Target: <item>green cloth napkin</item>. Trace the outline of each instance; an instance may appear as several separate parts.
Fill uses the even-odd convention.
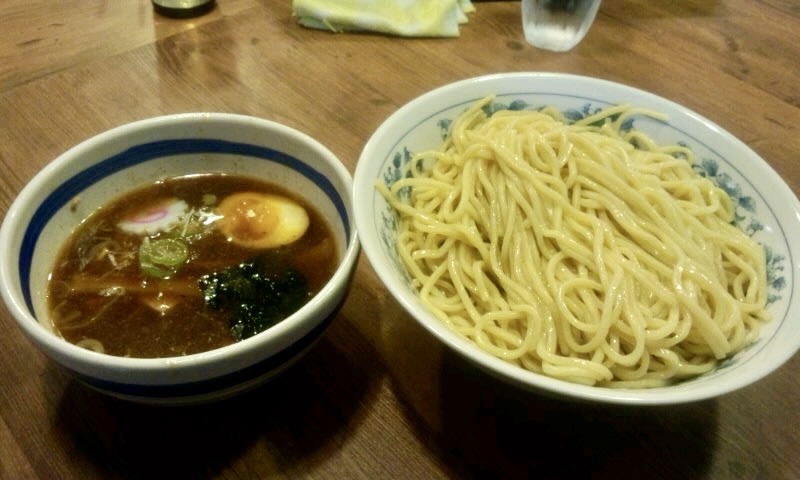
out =
[[[412,37],[459,37],[459,26],[467,22],[467,14],[475,10],[470,0],[293,0],[293,12],[301,25],[311,28],[327,30],[335,32],[362,32],[369,31],[392,35]]]

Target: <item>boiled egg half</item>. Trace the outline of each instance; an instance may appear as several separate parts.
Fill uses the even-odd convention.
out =
[[[257,192],[239,192],[226,197],[218,205],[217,212],[220,217],[216,223],[221,232],[232,242],[247,248],[260,249],[273,248],[292,243],[303,236],[309,225],[309,217],[305,209],[294,200],[280,195]]]

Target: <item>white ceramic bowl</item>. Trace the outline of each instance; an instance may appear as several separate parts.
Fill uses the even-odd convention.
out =
[[[23,331],[46,355],[87,384],[99,390],[125,399],[158,404],[184,404],[222,399],[258,385],[284,369],[308,350],[326,329],[344,299],[355,267],[360,249],[353,220],[351,175],[335,155],[315,140],[289,127],[266,120],[232,114],[192,113],[146,119],[109,130],[74,147],[51,162],[25,186],[9,210],[0,231],[0,278],[3,300]],[[161,178],[196,173],[226,173],[247,175],[277,183],[300,193],[328,220],[336,238],[341,262],[331,279],[315,297],[293,315],[264,332],[237,343],[204,353],[164,359],[135,359],[99,354],[77,347],[53,333],[45,298],[47,279],[61,245],[73,229],[91,210],[136,186],[148,184]],[[70,208],[70,200],[80,195],[79,209]]]
[[[743,143],[707,119],[679,105],[652,94],[612,82],[571,75],[544,73],[509,73],[468,79],[438,88],[411,101],[386,119],[365,145],[355,172],[354,198],[356,222],[364,252],[380,278],[399,303],[429,332],[453,350],[493,374],[522,386],[580,399],[627,404],[667,404],[701,400],[729,392],[757,381],[787,361],[800,347],[800,284],[798,278],[800,251],[800,205],[795,195],[768,164]],[[373,186],[377,180],[390,183],[404,174],[408,153],[440,147],[448,123],[471,104],[490,94],[497,94],[496,103],[517,109],[553,105],[575,119],[599,107],[627,103],[665,113],[669,118],[663,122],[637,117],[634,125],[661,143],[685,142],[702,161],[705,172],[726,189],[738,203],[737,212],[743,216],[742,225],[761,227],[754,237],[770,249],[769,273],[772,321],[765,326],[757,342],[705,375],[671,386],[641,390],[624,390],[578,385],[527,371],[491,356],[451,330],[426,310],[408,281],[396,251],[396,214]]]

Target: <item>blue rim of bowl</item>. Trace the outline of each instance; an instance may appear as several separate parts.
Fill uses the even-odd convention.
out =
[[[175,155],[210,153],[232,154],[256,158],[286,166],[301,173],[323,190],[334,205],[342,221],[348,243],[352,235],[348,213],[343,200],[329,178],[302,161],[286,153],[274,149],[243,143],[203,138],[185,138],[164,140],[137,145],[105,159],[81,171],[60,185],[41,203],[34,213],[24,234],[20,250],[18,265],[23,297],[31,316],[35,318],[30,285],[30,271],[36,244],[43,230],[54,215],[76,196],[91,185],[104,178],[130,167],[166,156]]]

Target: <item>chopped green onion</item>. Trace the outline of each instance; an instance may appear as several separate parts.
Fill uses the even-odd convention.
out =
[[[174,238],[161,238],[152,240],[148,237],[145,237],[139,249],[139,260],[142,271],[147,275],[159,278],[166,278],[175,274],[180,268],[189,258],[189,250],[188,246],[184,241]]]

